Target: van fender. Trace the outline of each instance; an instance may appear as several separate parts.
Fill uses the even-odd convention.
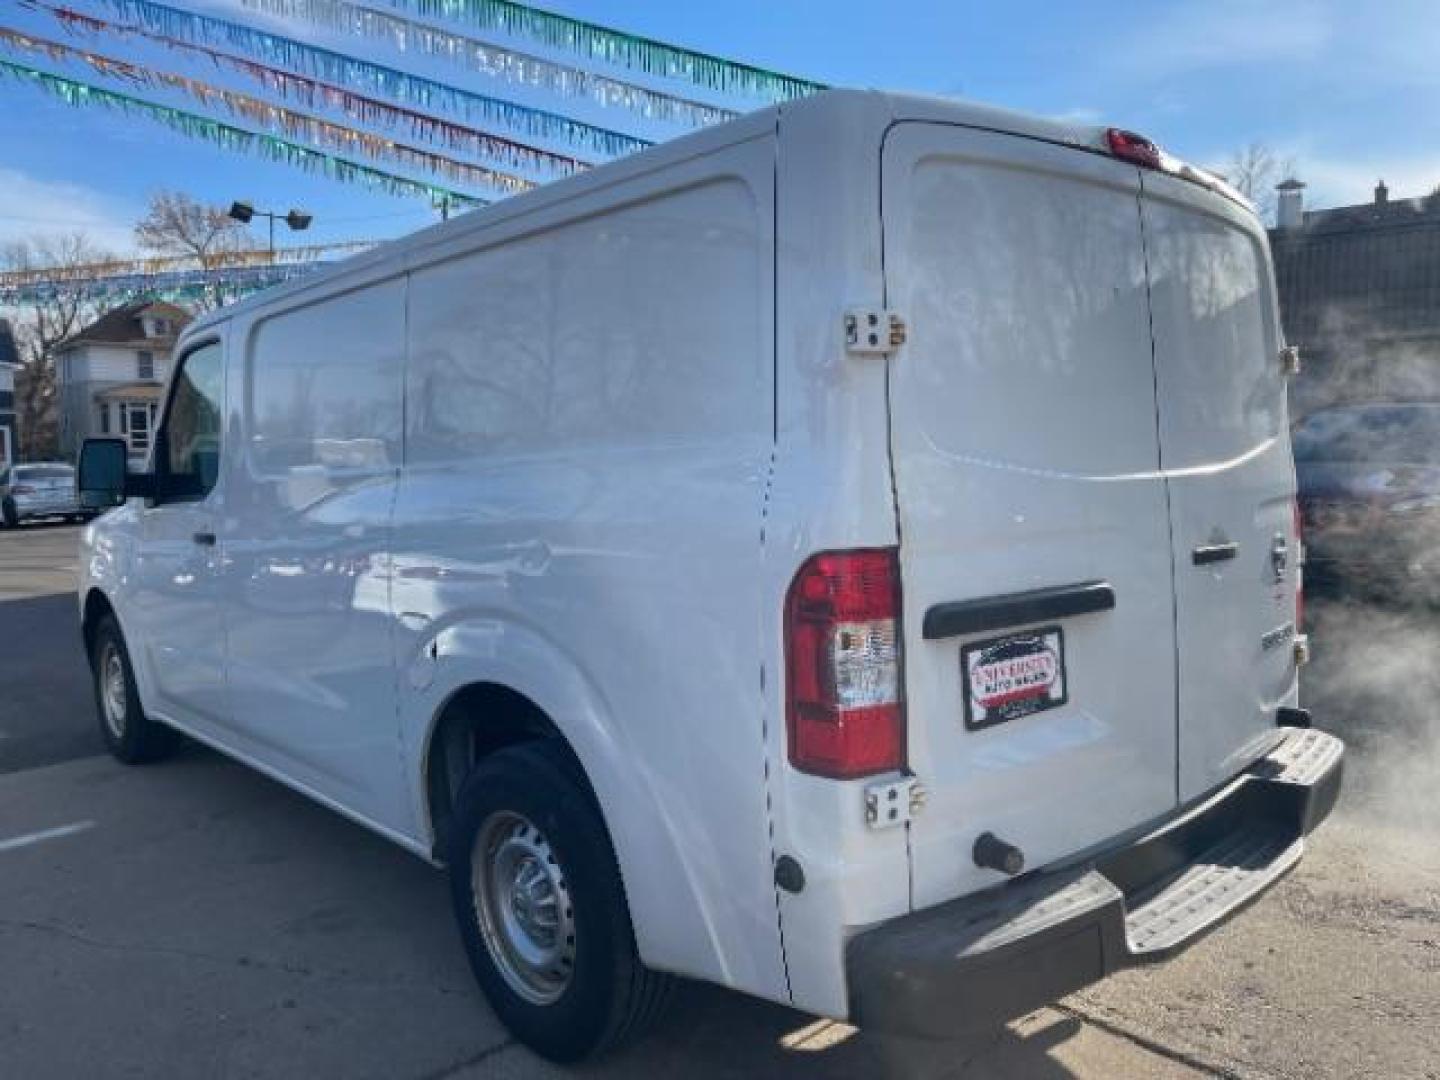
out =
[[[134,523],[129,507],[112,511],[107,516],[115,519],[110,528],[90,542],[83,538],[94,535],[88,525],[83,531],[78,570],[77,603],[78,630],[84,635],[86,612],[94,596],[103,597],[119,627],[131,654],[131,666],[141,702],[154,701],[154,689],[148,665],[136,650],[136,637],[132,635],[124,600],[127,594],[126,582],[131,579],[135,552],[134,545],[126,527]],[[82,642],[86,649],[87,668],[89,663],[88,642]]]
[[[414,637],[414,650],[401,658],[402,735],[416,815],[427,847],[435,841],[430,819],[425,770],[431,738],[446,704],[465,687],[482,683],[498,684],[529,699],[554,723],[577,757],[595,793],[615,851],[641,959],[651,968],[724,983],[732,967],[714,929],[709,900],[702,892],[643,758],[629,743],[623,725],[611,714],[597,685],[564,649],[536,628],[499,613],[468,616]]]

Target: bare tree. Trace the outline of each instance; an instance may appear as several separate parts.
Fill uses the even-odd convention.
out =
[[[112,258],[82,233],[11,241],[0,248],[0,268],[9,271],[49,271],[55,275],[56,284],[18,307],[12,324],[20,353],[21,367],[14,382],[19,448],[22,455],[31,459],[55,456],[58,452],[59,432],[58,382],[53,350],[98,315],[98,305],[89,295],[85,282],[75,273],[80,267]]]
[[[1253,202],[1266,222],[1273,223],[1276,206],[1275,185],[1295,173],[1294,159],[1283,159],[1266,143],[1255,141],[1232,154],[1223,165],[1216,169],[1233,187]]]
[[[146,215],[135,227],[134,234],[137,245],[144,250],[158,254],[194,257],[207,269],[215,265],[223,255],[243,247],[243,224],[229,216],[225,208],[202,203],[181,192],[160,190],[151,195]]]

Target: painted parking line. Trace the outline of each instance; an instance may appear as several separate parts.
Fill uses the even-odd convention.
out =
[[[2,853],[89,830],[95,826],[95,821],[81,821],[0,841],[0,853]]]

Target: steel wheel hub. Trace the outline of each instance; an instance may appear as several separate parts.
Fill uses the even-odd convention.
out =
[[[116,645],[108,641],[102,652],[100,663],[101,698],[105,723],[112,736],[118,740],[124,737],[127,714],[127,690],[123,660]]]
[[[573,973],[576,937],[572,902],[562,868],[543,833],[524,816],[510,811],[492,814],[480,828],[472,854],[472,882],[478,925],[492,960],[511,988],[525,1000],[541,1005],[555,1002],[568,986]]]

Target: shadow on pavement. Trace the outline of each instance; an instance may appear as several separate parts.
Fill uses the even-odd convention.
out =
[[[74,593],[62,593],[37,597],[0,600],[0,774],[99,753],[102,747],[95,725],[89,673],[80,638]]]
[[[1061,1078],[1074,1074],[1050,1053],[1079,1034],[1082,1025],[1074,1018],[1044,1011],[994,1032],[948,1043],[880,1037],[711,986],[687,985],[651,1039],[620,1058],[586,1071],[597,1076],[666,1075],[678,1076],[907,1077],[972,1076],[990,1078]]]

